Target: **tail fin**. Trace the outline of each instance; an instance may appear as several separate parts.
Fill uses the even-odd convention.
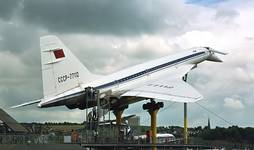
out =
[[[41,56],[42,71],[43,89],[44,98],[47,97],[56,95],[61,93],[72,88],[77,87],[81,84],[90,81],[94,78],[94,75],[89,72],[88,70],[72,53],[56,36],[48,35],[50,36],[44,36],[40,38]]]

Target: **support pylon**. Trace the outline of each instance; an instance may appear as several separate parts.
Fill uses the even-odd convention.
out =
[[[119,127],[120,127],[121,123],[121,121],[122,115],[124,110],[117,110],[112,112],[114,113],[114,114],[116,118],[116,126]]]
[[[184,137],[184,144],[188,144],[188,124],[187,120],[188,122],[187,117],[187,104],[185,101],[184,106],[184,133],[183,131]],[[187,74],[185,74],[184,78],[183,76],[183,81],[187,82]]]
[[[128,106],[124,106],[124,107],[117,108],[113,110],[113,114],[114,114],[116,118],[116,123],[117,129],[116,132],[117,142],[118,144],[120,140],[121,142],[122,137],[120,135],[121,128],[122,116],[123,112],[127,107],[128,109]]]
[[[157,142],[156,136],[157,134],[157,113],[159,109],[157,109],[155,110],[149,111],[149,113],[151,117],[151,134],[152,132],[151,136],[152,140],[152,144],[156,144]]]
[[[184,103],[184,144],[188,144],[188,129],[187,116],[187,103]]]
[[[157,136],[156,138],[157,134],[157,112],[160,111],[158,110],[164,106],[165,105],[161,102],[157,102],[157,104],[154,100],[150,100],[152,101],[148,103],[143,105],[143,109],[145,110],[149,110],[148,111],[151,117],[151,132],[152,144],[156,145],[154,144],[158,143],[156,142],[157,140],[156,141]],[[157,150],[157,147],[156,146],[152,146],[152,150]]]

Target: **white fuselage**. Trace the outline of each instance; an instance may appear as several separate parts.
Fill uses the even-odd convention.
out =
[[[114,93],[123,93],[120,91],[123,91],[131,89],[136,87],[140,84],[143,84],[144,82],[158,79],[163,76],[167,75],[169,73],[175,68],[181,65],[186,64],[197,64],[205,60],[209,57],[209,52],[205,52],[203,49],[197,50],[199,49],[195,49],[195,51],[192,50],[174,55],[168,56],[148,62],[131,67],[103,77],[100,79],[87,84],[82,85],[83,87],[84,88],[89,86],[97,88],[101,90],[101,92],[107,91],[110,90]]]
[[[144,63],[122,70],[109,75],[104,76],[96,80],[83,84],[78,87],[69,90],[56,96],[40,102],[38,105],[40,107],[50,107],[50,103],[56,99],[65,97],[68,101],[72,101],[77,100],[84,97],[80,96],[73,99],[68,97],[75,94],[83,92],[85,87],[93,87],[100,90],[100,94],[105,92],[110,91],[112,97],[120,98],[122,93],[128,90],[133,89],[144,83],[148,81],[160,79],[162,77],[168,76],[173,70],[179,66],[186,64],[197,64],[207,59],[211,55],[208,50],[201,47],[199,48],[194,48],[188,51],[183,52],[175,55],[166,56],[155,60]],[[62,106],[62,103],[58,104]]]

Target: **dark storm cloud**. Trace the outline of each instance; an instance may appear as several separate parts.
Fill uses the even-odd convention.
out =
[[[0,0],[0,18],[2,18],[4,20],[9,20],[12,16],[20,1],[21,0]]]
[[[0,43],[0,47],[1,51],[10,51],[13,53],[20,53],[30,48],[35,46],[35,44],[38,44],[38,34],[36,30],[31,27],[28,28],[27,25],[17,25],[13,24],[13,25],[4,26],[2,32],[0,29],[0,34],[2,38],[1,37]]]
[[[115,0],[102,0],[98,1],[90,0],[76,0],[72,1],[68,0],[25,0],[23,5],[24,7],[23,11],[23,15],[25,22],[30,22],[30,23],[42,26],[52,32],[77,32],[108,34],[125,34],[136,34],[146,32],[150,33],[156,31],[161,28],[165,25],[163,22],[164,18],[163,18],[166,14],[166,9],[162,9],[165,2],[156,3],[152,1],[134,0],[123,1]]]
[[[1,85],[0,86],[0,91],[1,99],[3,99],[5,101],[6,107],[7,108],[11,106],[16,105],[20,103],[26,102],[30,100],[37,99],[41,98],[42,96],[41,92],[42,88],[41,85],[36,84],[36,82],[39,80],[33,79],[12,79],[12,81],[13,83],[8,82],[8,87],[6,88],[4,88],[3,84],[0,80]],[[28,88],[33,89],[31,93],[27,94],[24,93],[27,93],[23,90],[26,89],[30,89]]]

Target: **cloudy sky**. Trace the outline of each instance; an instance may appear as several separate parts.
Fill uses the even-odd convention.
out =
[[[253,48],[254,42],[254,1],[250,0],[241,1],[237,0],[160,0],[153,1],[145,0],[130,0],[126,1],[112,0],[54,0],[0,0],[0,106],[19,121],[23,122],[70,121],[80,122],[84,119],[85,111],[75,110],[69,110],[64,107],[40,109],[34,105],[13,110],[9,107],[23,102],[43,98],[42,91],[39,40],[40,36],[51,34],[59,36],[64,42],[92,72],[100,74],[108,74],[126,67],[163,56],[176,53],[192,47],[201,46],[209,46],[219,50],[229,52],[228,56],[223,56],[224,63],[218,63],[206,62],[201,64],[189,74],[189,83],[199,90],[205,98],[197,104],[189,104],[189,126],[203,126],[207,124],[207,118],[210,117],[212,126],[227,126],[231,125],[246,126],[254,126],[253,114],[254,100],[254,52]],[[159,125],[183,125],[183,104],[166,102],[165,109],[160,110],[158,119]],[[143,101],[130,106],[124,114],[135,114],[140,115],[142,124],[149,124],[149,116],[142,108]]]

